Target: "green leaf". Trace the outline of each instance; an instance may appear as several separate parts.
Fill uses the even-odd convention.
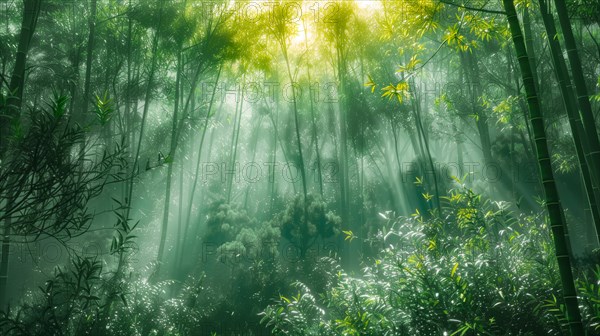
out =
[[[456,263],[455,263],[451,271],[451,277],[455,277],[454,276],[458,268],[459,264],[458,262]]]
[[[372,88],[371,89],[371,93],[373,93],[375,91],[376,85],[371,76],[367,74],[368,80],[364,85],[364,86]]]
[[[346,236],[344,240],[349,240],[350,242],[354,239],[357,238],[352,231],[348,230],[349,231],[342,231]]]

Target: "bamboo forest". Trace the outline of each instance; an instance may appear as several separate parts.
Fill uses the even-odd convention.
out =
[[[553,335],[600,335],[600,141],[598,131],[600,108],[600,0],[0,0],[0,335],[93,336],[199,335],[388,336]]]

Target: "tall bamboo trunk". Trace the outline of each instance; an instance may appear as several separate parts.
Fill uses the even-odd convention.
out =
[[[166,193],[163,211],[163,215],[157,260],[159,262],[163,262],[165,244],[169,221],[169,215],[171,199],[171,191],[173,172],[173,163],[177,146],[176,140],[178,123],[179,101],[182,72],[182,46],[180,45],[177,54],[177,62],[174,105],[173,114],[171,135],[170,148],[168,155],[167,170]]]
[[[11,125],[19,120],[24,88],[26,64],[31,43],[36,27],[42,0],[24,0],[20,33],[15,62],[9,85],[9,93],[4,106],[0,106],[0,156],[4,153],[7,147],[8,135]]]
[[[7,216],[4,221],[2,243],[1,248],[0,271],[0,311],[4,311],[4,309],[8,303],[7,297],[8,271],[9,260],[10,250],[10,239],[12,219],[11,216]],[[9,213],[13,205],[13,194],[12,196],[8,190],[7,192],[6,209]]]
[[[134,156],[132,169],[128,184],[127,195],[125,202],[127,206],[125,212],[124,220],[129,220],[131,208],[134,183],[134,179],[139,170],[138,164],[146,123],[148,113],[151,100],[152,100],[152,88],[154,83],[154,79],[157,66],[158,46],[159,35],[162,27],[162,17],[163,1],[159,0],[160,6],[157,27],[153,38],[151,50],[152,50],[151,64],[146,86],[144,104],[141,123]]]
[[[398,166],[401,171],[402,168],[402,164],[401,160],[399,156],[399,146],[398,137],[396,124],[392,119],[391,121],[391,130],[393,135],[394,143],[394,152],[397,163]]]
[[[585,135],[585,130],[582,124],[576,100],[573,94],[573,90],[572,85],[558,39],[554,38],[557,34],[552,14],[548,10],[546,0],[539,0],[540,8],[545,27],[547,34],[558,83],[560,88],[567,113],[571,130],[573,135],[576,151],[580,167],[583,182],[586,192],[598,240],[600,243],[600,212],[597,205],[597,201],[600,196],[594,188],[590,170],[593,166],[589,156],[586,155],[590,150],[588,139]]]
[[[537,68],[536,55],[534,46],[534,42],[533,33],[531,27],[531,23],[530,10],[527,6],[523,6],[523,25],[526,48],[528,53],[529,57],[530,66],[533,72],[534,80],[535,85],[538,90],[538,94],[542,95],[540,91],[543,88],[539,85],[540,83],[537,74]]]
[[[350,221],[349,208],[349,190],[348,171],[347,146],[347,109],[348,105],[346,91],[346,77],[345,75],[347,67],[346,60],[344,53],[344,47],[340,41],[336,45],[337,74],[339,85],[339,105],[339,129],[338,127],[339,139],[338,150],[340,161],[338,165],[340,174],[339,184],[340,190],[341,216],[343,225],[353,230],[355,229]],[[349,260],[354,258],[348,254]],[[349,252],[355,252],[353,249]]]
[[[79,107],[80,111],[76,115],[76,120],[83,124],[87,124],[89,119],[88,112],[88,108],[90,104],[90,89],[91,73],[93,61],[93,52],[95,37],[96,16],[97,4],[97,0],[92,0],[90,4],[90,15],[88,19],[89,31],[86,55],[86,68],[84,84],[84,92]],[[87,140],[85,137],[80,145],[79,162],[80,169],[83,170],[85,161],[85,153],[87,144]]]
[[[478,61],[473,52],[466,52],[461,54],[461,63],[465,69],[465,73],[468,83],[467,83],[469,94],[470,92],[472,114],[477,117],[476,124],[481,145],[485,164],[489,165],[493,163],[491,148],[491,143],[489,127],[487,120],[487,114],[481,107],[478,101],[482,94],[482,87],[480,77],[480,73]]]
[[[418,97],[414,91],[412,95],[413,108],[413,112],[415,119],[417,129],[419,134],[422,139],[424,145],[425,151],[427,157],[429,168],[431,171],[433,176],[434,188],[435,195],[434,196],[435,202],[435,206],[438,212],[438,215],[442,216],[442,212],[440,198],[441,197],[438,180],[437,172],[435,168],[429,144],[423,125],[420,104]]]
[[[237,154],[239,139],[239,135],[241,128],[241,119],[243,110],[244,96],[245,74],[242,75],[241,93],[241,97],[238,105],[236,102],[236,112],[235,116],[234,129],[232,133],[232,139],[230,147],[231,151],[230,158],[230,166],[225,168],[233,169],[230,171],[232,172],[231,177],[227,181],[227,203],[231,202],[232,191],[233,187],[233,181],[238,173],[236,170],[236,164]],[[237,94],[236,97],[237,100]]]
[[[95,42],[96,19],[97,7],[97,0],[91,0],[90,7],[89,28],[89,32],[88,39],[86,55],[86,67],[84,87],[84,93],[83,98],[81,102],[81,113],[86,114],[90,101],[91,76],[93,63],[93,53]]]
[[[585,134],[590,146],[590,150],[587,154],[589,160],[592,164],[590,168],[592,181],[595,189],[600,188],[600,144],[595,119],[591,105],[580,59],[572,29],[565,1],[563,0],[554,0],[564,40],[575,87]],[[600,207],[600,203],[595,205]]]
[[[312,134],[315,147],[316,163],[317,176],[320,195],[322,196],[324,195],[323,184],[322,170],[321,163],[321,158],[318,133],[317,123],[313,98],[309,91],[310,108],[312,127]],[[308,69],[307,71],[309,83],[311,83],[310,70]]]
[[[277,158],[277,145],[278,139],[277,122],[276,117],[273,117],[273,113],[278,117],[278,102],[276,101],[274,102],[275,110],[269,114],[270,119],[273,125],[273,133],[270,158],[271,164],[275,165]],[[270,175],[268,181],[270,189],[270,211],[274,212],[275,208],[277,175],[273,170],[272,179],[271,181]],[[269,171],[269,175],[271,174]]]
[[[263,119],[262,115],[257,118],[256,125],[254,128],[254,135],[251,134],[252,144],[248,150],[252,153],[252,158],[250,162],[253,164],[255,163],[257,151],[258,142],[260,135],[260,129]],[[248,212],[250,212],[248,208],[248,201],[252,183],[252,181],[246,181],[248,185],[247,185],[244,198],[243,207]],[[242,169],[242,175],[243,173],[243,168]]]
[[[295,131],[299,161],[300,167],[301,179],[303,190],[304,203],[305,211],[305,216],[307,216],[307,193],[306,173],[300,135],[300,127],[299,123],[296,90],[293,85],[292,86],[292,102],[294,121]],[[288,54],[287,46],[284,40],[281,44],[282,50],[287,69],[288,76],[290,83],[294,85],[294,80],[291,69]]]
[[[81,57],[82,51],[82,47],[78,47],[73,58],[71,60],[71,65],[73,74],[73,78],[70,87],[70,96],[71,98],[69,104],[69,110],[72,115],[76,107],[79,106],[78,103],[79,96],[78,95],[80,75],[79,76]]]
[[[198,148],[197,159],[191,187],[185,219],[185,223],[183,239],[187,238],[191,223],[191,210],[193,206],[193,202],[200,174],[201,161],[205,138],[212,112],[212,109],[223,65],[220,63],[214,86],[212,91],[207,113],[203,127],[200,141]],[[183,259],[183,247],[182,245],[178,259],[178,265],[181,267]]]
[[[2,158],[7,148],[10,126],[14,122],[19,121],[22,102],[27,58],[32,38],[36,27],[42,0],[25,0],[24,3],[20,35],[15,64],[9,85],[10,93],[5,106],[0,106],[0,158]],[[12,219],[9,214],[5,219],[3,225],[3,234],[1,250],[0,269],[0,310],[7,304],[7,299],[6,295],[9,271],[10,238]],[[0,193],[6,193],[6,212],[10,214],[14,201],[14,196],[10,190],[2,190]]]
[[[574,282],[567,242],[565,236],[565,223],[563,219],[560,201],[553,174],[549,153],[544,122],[539,100],[536,89],[533,75],[516,11],[512,0],[503,0],[512,38],[517,55],[527,99],[537,155],[537,160],[545,195],[545,201],[556,252],[556,256],[560,272],[563,292],[569,326],[572,336],[585,335],[578,306],[578,300]]]
[[[312,134],[315,147],[316,161],[316,166],[318,182],[319,190],[321,197],[323,197],[323,183],[321,161],[320,154],[318,133],[316,120],[314,102],[312,92],[310,89],[310,85],[312,85],[310,68],[310,64],[311,63],[307,62],[307,77],[309,85],[309,99],[310,109],[312,128]],[[307,53],[309,49],[308,46],[308,38],[307,34],[308,30],[304,25],[305,45],[305,49]]]

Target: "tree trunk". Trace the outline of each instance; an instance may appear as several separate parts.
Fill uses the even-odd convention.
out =
[[[542,15],[548,38],[549,44],[557,78],[563,98],[574,140],[577,155],[580,166],[583,182],[586,192],[599,243],[600,240],[600,214],[597,202],[599,196],[598,189],[593,186],[590,169],[594,171],[593,162],[585,162],[590,160],[590,156],[585,155],[590,152],[588,139],[585,135],[585,130],[582,124],[577,107],[577,102],[573,94],[573,90],[572,85],[558,39],[554,38],[557,34],[552,15],[548,10],[546,0],[539,0],[540,8]]]
[[[310,110],[312,126],[312,134],[315,147],[317,176],[319,185],[319,189],[321,197],[324,195],[323,190],[323,184],[321,164],[320,156],[319,141],[316,120],[314,104],[312,93],[310,89],[310,85],[312,85],[310,69],[310,62],[307,61],[307,77],[309,85],[309,98]],[[308,54],[308,42],[307,29],[304,20],[303,22],[304,26],[305,49]]]
[[[4,221],[2,243],[1,249],[0,270],[0,311],[4,311],[4,307],[8,306],[7,293],[8,273],[8,269],[10,249],[10,239],[12,219],[9,214]],[[10,191],[6,191],[7,193],[6,207],[7,213],[10,212],[13,205],[13,195],[10,194]]]
[[[243,74],[241,84],[241,96],[239,106],[236,102],[236,112],[234,124],[234,129],[232,135],[232,141],[230,147],[231,152],[230,159],[230,166],[225,168],[231,169],[232,174],[230,179],[228,179],[227,190],[227,203],[231,203],[231,197],[233,186],[233,181],[237,173],[235,168],[240,129],[241,129],[241,118],[243,110],[244,96],[245,74]],[[237,100],[237,94],[236,97]]]
[[[254,128],[254,134],[249,137],[253,140],[250,148],[247,150],[252,153],[252,158],[250,162],[253,164],[256,162],[256,155],[258,151],[257,149],[258,143],[260,136],[260,129],[263,119],[262,115],[257,118],[256,122],[256,126]],[[248,212],[250,212],[248,208],[248,200],[252,184],[252,181],[246,181],[248,185],[247,185],[244,198],[243,208]]]
[[[566,48],[575,87],[585,134],[590,146],[590,150],[587,154],[589,158],[588,162],[593,162],[590,168],[592,181],[595,187],[600,187],[600,145],[594,116],[591,105],[579,55],[569,19],[566,5],[564,0],[554,0]]]
[[[435,201],[435,205],[440,217],[442,213],[440,198],[440,193],[438,179],[430,149],[428,140],[425,133],[422,121],[421,111],[420,106],[420,102],[415,92],[413,92],[412,97],[413,107],[413,111],[415,119],[417,129],[418,133],[422,139],[425,148],[425,152],[427,156],[428,164],[433,176],[434,188],[435,196],[434,194]]]
[[[214,100],[222,69],[222,62],[219,67],[208,108],[206,118],[204,123],[198,150],[196,165],[190,193],[188,203],[186,214],[184,233],[183,237],[184,241],[188,236],[190,226],[191,218],[191,210],[193,206],[193,202],[200,172],[200,167],[202,154],[202,150],[204,146],[204,142],[208,126],[212,111]],[[178,256],[178,263],[180,267],[183,260],[183,245]]]
[[[319,141],[315,111],[313,98],[309,91],[310,108],[312,127],[312,133],[315,147],[317,176],[318,180],[320,195],[323,196],[324,194],[323,187],[323,183],[321,161],[321,157],[319,145]],[[311,80],[310,73],[310,69],[308,69],[307,72],[309,84],[310,86]]]
[[[127,206],[125,212],[125,220],[129,220],[129,216],[132,202],[133,189],[134,183],[134,178],[139,169],[138,164],[147,117],[152,96],[152,89],[154,82],[154,77],[156,72],[158,51],[158,42],[162,24],[162,9],[163,1],[159,0],[160,6],[157,27],[153,38],[151,50],[152,50],[151,64],[146,86],[145,94],[145,98],[139,135],[137,141],[131,174],[129,181],[127,195],[125,202]],[[135,108],[134,111],[138,111]]]
[[[270,160],[273,165],[277,164],[276,163],[277,157],[277,144],[278,140],[277,121],[273,116],[273,112],[277,117],[278,115],[278,102],[276,101],[274,102],[275,110],[269,114],[269,117],[272,122],[273,126],[273,133],[271,149]],[[270,185],[270,211],[273,212],[275,211],[276,189],[276,174],[273,167],[273,176],[272,181],[270,177],[271,172],[268,172],[269,176],[267,180]]]
[[[466,52],[461,54],[462,64],[466,71],[465,72],[467,80],[467,88],[471,96],[471,103],[472,115],[476,116],[476,122],[485,164],[489,165],[493,162],[491,150],[491,143],[488,123],[487,122],[487,114],[481,107],[478,101],[482,94],[482,89],[480,77],[480,72],[477,59],[474,55],[474,52]]]
[[[513,41],[517,55],[527,99],[536,148],[538,165],[544,190],[546,206],[550,222],[563,289],[563,293],[571,335],[576,336],[585,335],[578,306],[578,300],[574,282],[567,242],[565,236],[565,224],[563,219],[559,197],[553,174],[546,136],[543,117],[528,56],[513,0],[503,0],[503,2]]]
[[[79,82],[80,78],[79,74],[81,61],[82,47],[78,47],[74,53],[71,59],[71,64],[74,77],[70,85],[71,86],[70,90],[70,94],[71,98],[69,104],[69,110],[72,115],[74,113],[74,109],[78,106],[78,102],[79,96],[78,98]]]
[[[11,77],[9,85],[9,91],[5,106],[0,106],[0,157],[7,148],[7,143],[9,136],[10,125],[19,121],[24,88],[26,64],[32,38],[34,34],[41,6],[42,0],[24,0],[21,28],[15,64]]]
[[[338,96],[339,102],[339,124],[338,128],[339,138],[338,150],[340,161],[338,164],[339,172],[339,177],[341,212],[342,223],[352,230],[356,228],[350,223],[349,208],[349,184],[348,171],[347,146],[347,109],[348,105],[346,91],[346,72],[347,68],[344,43],[343,42],[344,36],[338,36],[336,43],[337,76],[339,84]],[[353,260],[355,255],[347,254],[348,260]],[[350,253],[357,252],[353,249],[350,249]]]
[[[172,124],[170,148],[167,158],[168,160],[165,202],[163,210],[163,216],[161,230],[157,260],[159,263],[163,261],[164,248],[166,241],[166,236],[168,228],[170,206],[171,200],[171,189],[173,173],[173,163],[177,145],[176,141],[178,121],[179,103],[180,90],[182,73],[182,46],[180,45],[177,54],[177,66],[176,74],[174,106]]]
[[[0,159],[7,148],[10,126],[13,123],[18,122],[22,103],[26,64],[31,42],[36,26],[42,0],[25,0],[24,3],[20,35],[15,66],[10,80],[8,97],[6,102],[6,106],[0,106]],[[1,249],[0,270],[0,310],[7,303],[6,296],[8,277],[8,267],[10,251],[10,236],[12,220],[11,216],[7,215],[3,224],[3,236]],[[2,192],[6,192],[6,205],[7,213],[10,213],[14,200],[11,191],[7,190]],[[2,114],[7,114],[5,116],[2,121]]]
[[[525,42],[529,58],[530,66],[533,72],[534,80],[539,95],[541,96],[541,89],[539,80],[537,74],[536,54],[535,54],[533,33],[531,27],[531,23],[530,10],[527,6],[523,6],[523,23]]]
[[[301,141],[300,134],[300,128],[299,123],[297,102],[296,91],[292,85],[292,99],[295,131],[299,160],[301,176],[303,191],[305,212],[305,216],[307,216],[307,191],[306,174]],[[282,50],[286,64],[289,79],[291,84],[295,82],[291,71],[287,47],[287,46],[284,40],[281,44]],[[310,94],[309,97],[310,100]]]
[[[96,18],[97,6],[97,0],[91,0],[90,6],[91,6],[90,12],[89,25],[89,32],[87,48],[86,55],[86,69],[84,87],[84,94],[83,98],[81,102],[81,113],[85,116],[90,102],[91,73],[93,62],[93,52],[95,41]]]

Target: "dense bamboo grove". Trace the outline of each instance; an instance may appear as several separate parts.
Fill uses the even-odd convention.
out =
[[[600,144],[596,119],[600,111],[600,4],[594,0],[515,0],[458,2],[453,0],[210,1],[192,0],[1,0],[0,9],[0,335],[600,335]]]

